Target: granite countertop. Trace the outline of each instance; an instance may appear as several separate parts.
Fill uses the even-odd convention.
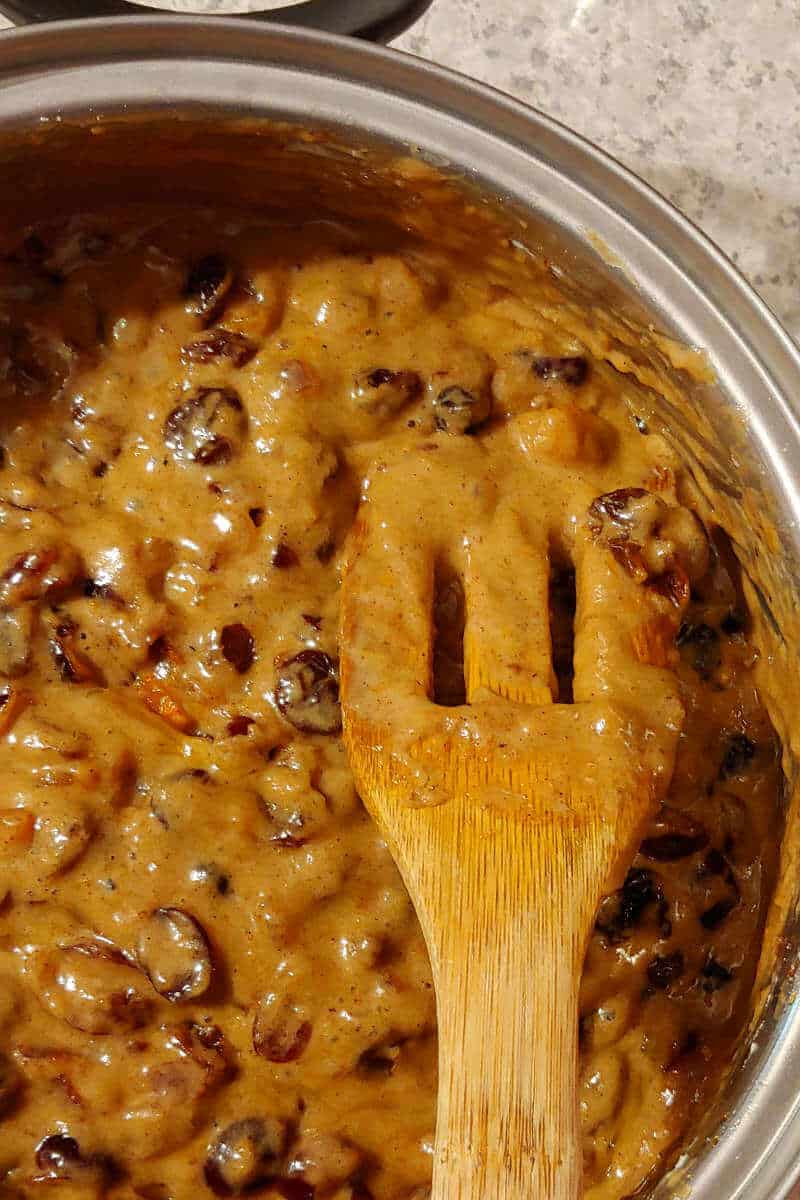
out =
[[[800,0],[646,0],[550,0],[547,4],[502,0],[435,0],[423,17],[394,43],[400,48],[458,70],[507,91],[572,127],[633,169],[676,204],[734,260],[798,341],[800,332]]]

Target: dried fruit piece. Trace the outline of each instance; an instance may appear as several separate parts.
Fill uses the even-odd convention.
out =
[[[137,684],[141,692],[146,707],[180,732],[189,734],[196,730],[197,724],[194,718],[190,716],[165,682],[152,672],[145,672],[138,677]]]
[[[16,686],[11,685],[0,690],[0,736],[7,734],[13,726],[19,716],[30,701],[31,697],[29,693]]]
[[[17,1102],[21,1093],[23,1084],[22,1076],[13,1062],[4,1055],[0,1054],[0,1119],[13,1109]]]
[[[72,945],[35,952],[32,966],[38,996],[45,1007],[57,1017],[73,1027],[94,1035],[107,1034],[119,1029],[131,1029],[143,1025],[149,1017],[152,1005],[142,986],[143,980],[138,970],[128,962],[117,948],[101,939],[88,938]]]
[[[657,990],[666,990],[670,985],[681,977],[685,969],[684,957],[682,951],[678,950],[666,956],[658,956],[649,963],[647,969],[647,975],[650,986]]]
[[[5,808],[0,810],[0,855],[5,856],[15,854],[30,847],[33,839],[35,824],[34,815],[28,810],[24,808]]]
[[[394,370],[382,367],[377,367],[360,372],[356,375],[351,393],[352,400],[355,407],[371,415],[392,416],[421,395],[423,388],[422,381],[417,373],[409,370]]]
[[[663,926],[666,920],[667,905],[660,880],[651,871],[641,868],[632,868],[628,873],[622,888],[604,898],[599,907],[595,923],[596,929],[606,937],[612,945],[625,938],[630,929],[638,925],[648,908],[656,905],[658,921]]]
[[[291,999],[278,997],[270,993],[259,1004],[255,1014],[252,1033],[253,1049],[260,1056],[274,1063],[287,1063],[296,1061],[302,1056],[311,1038],[312,1026],[298,1007]]]
[[[440,431],[457,435],[474,433],[488,418],[491,411],[491,399],[487,391],[471,391],[459,385],[454,384],[444,388],[435,395],[432,401],[435,428]]]
[[[228,462],[240,451],[247,434],[248,418],[238,392],[229,387],[204,388],[197,390],[170,412],[165,421],[163,431],[165,444],[173,453],[176,458],[205,465],[220,465]]]
[[[75,1183],[81,1195],[97,1195],[119,1175],[119,1168],[109,1156],[101,1154],[83,1155],[77,1141],[72,1137],[62,1132],[46,1136],[36,1147],[36,1165],[43,1174],[34,1182],[67,1181]]]
[[[651,825],[649,834],[640,844],[640,853],[645,857],[658,862],[673,862],[690,856],[706,846],[709,840],[707,832],[699,823],[678,810],[664,807],[658,817]]]
[[[104,686],[105,680],[102,671],[80,648],[78,644],[79,631],[74,621],[62,621],[55,629],[49,641],[49,646],[52,657],[63,679],[72,683]]]
[[[532,355],[529,360],[531,369],[536,377],[543,380],[556,382],[565,384],[571,387],[579,387],[587,380],[589,367],[588,360],[582,355],[562,356],[558,357],[550,356],[538,356]]]
[[[9,678],[15,678],[24,674],[29,670],[32,650],[32,640],[35,611],[33,605],[25,604],[13,609],[0,609],[0,675]]]
[[[205,933],[197,920],[182,909],[172,907],[155,909],[146,919],[138,941],[137,956],[157,992],[172,1002],[199,998],[208,990],[212,977],[212,962],[209,944]]]
[[[756,744],[747,736],[740,733],[734,733],[729,738],[728,742],[720,768],[719,775],[720,779],[726,779],[733,775],[740,774],[750,763],[756,754]]]
[[[257,352],[258,346],[254,340],[239,332],[218,327],[205,333],[198,338],[182,347],[181,352],[181,361],[185,364],[204,364],[222,359],[228,359],[236,368],[240,368],[253,358]]]
[[[708,957],[701,971],[701,984],[703,991],[710,993],[718,991],[732,981],[735,974],[712,956]]]
[[[339,698],[338,660],[319,650],[308,649],[279,664],[274,694],[277,706],[282,715],[296,728],[305,732],[325,734],[339,733],[341,726],[341,712]]]
[[[680,606],[688,601],[690,584],[698,581],[708,570],[710,550],[704,527],[695,513],[684,507],[667,505],[661,497],[641,487],[617,489],[596,498],[588,508],[588,524],[594,538],[607,546],[617,560],[633,578]]]
[[[243,674],[249,671],[255,659],[255,641],[249,629],[241,623],[233,623],[223,627],[220,636],[220,644],[224,658],[233,666],[238,673]]]
[[[335,1187],[353,1179],[362,1164],[364,1154],[349,1141],[332,1133],[308,1129],[303,1132],[291,1147],[287,1173],[289,1177],[299,1176],[314,1189],[321,1189],[326,1196]]]
[[[728,897],[718,901],[702,913],[699,918],[700,923],[705,930],[714,931],[724,922],[739,902],[737,897]]]
[[[210,254],[194,262],[188,272],[184,289],[187,312],[202,318],[205,324],[210,324],[219,314],[234,281],[234,272],[221,254]]]
[[[29,600],[38,600],[45,596],[52,596],[68,587],[82,574],[79,556],[71,547],[64,545],[58,548],[52,546],[33,549],[14,558],[0,577],[0,606],[13,608]]]
[[[288,544],[280,541],[272,552],[271,561],[273,566],[280,569],[284,569],[297,566],[299,561],[297,554]]]
[[[718,632],[704,622],[682,624],[677,637],[677,644],[681,651],[681,658],[686,662],[705,680],[709,680],[722,663]]]
[[[235,1122],[227,1127],[209,1148],[204,1168],[205,1182],[219,1196],[237,1195],[251,1191],[274,1176],[280,1159],[284,1152],[287,1138],[287,1130],[284,1122],[274,1117],[250,1117]]]

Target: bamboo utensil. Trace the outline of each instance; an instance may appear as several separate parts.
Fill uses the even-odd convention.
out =
[[[384,833],[418,912],[430,953],[438,1006],[440,1075],[432,1200],[575,1200],[581,1193],[581,1148],[577,1105],[578,989],[585,948],[599,900],[629,863],[642,827],[670,773],[682,713],[673,677],[665,665],[651,600],[584,528],[578,528],[570,550],[577,577],[573,704],[555,704],[548,609],[549,555],[557,531],[545,526],[533,495],[527,522],[518,489],[497,485],[500,474],[472,439],[435,438],[425,448],[378,465],[368,482],[354,532],[343,585],[341,680],[345,742],[363,800]],[[463,642],[465,703],[448,708],[435,702],[433,618],[437,586],[456,577],[462,581],[466,611]]]

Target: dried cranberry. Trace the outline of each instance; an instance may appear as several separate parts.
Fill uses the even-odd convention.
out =
[[[234,623],[222,627],[220,641],[223,655],[239,674],[245,674],[252,666],[255,659],[255,641],[251,632],[246,626],[240,623]]]
[[[583,356],[562,356],[558,357],[544,356],[538,356],[531,359],[531,368],[536,376],[543,380],[563,383],[573,387],[581,386],[585,382],[588,375],[589,365],[587,359]]]
[[[327,734],[339,733],[341,726],[341,713],[339,695],[338,660],[319,650],[307,649],[279,665],[274,693],[277,706],[282,715],[296,728],[304,732]]]
[[[239,452],[246,436],[248,423],[243,404],[237,392],[229,387],[199,388],[169,413],[164,424],[164,441],[175,457],[204,465],[226,464]]]

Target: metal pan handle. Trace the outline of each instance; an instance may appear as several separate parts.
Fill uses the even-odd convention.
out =
[[[17,25],[60,20],[96,17],[151,16],[164,15],[223,16],[273,21],[322,30],[326,32],[356,35],[386,42],[412,24],[427,8],[432,0],[303,0],[299,3],[288,0],[260,0],[261,6],[258,11],[233,12],[225,0],[176,0],[176,6],[167,10],[145,0],[142,4],[131,0],[0,0],[0,12]]]

